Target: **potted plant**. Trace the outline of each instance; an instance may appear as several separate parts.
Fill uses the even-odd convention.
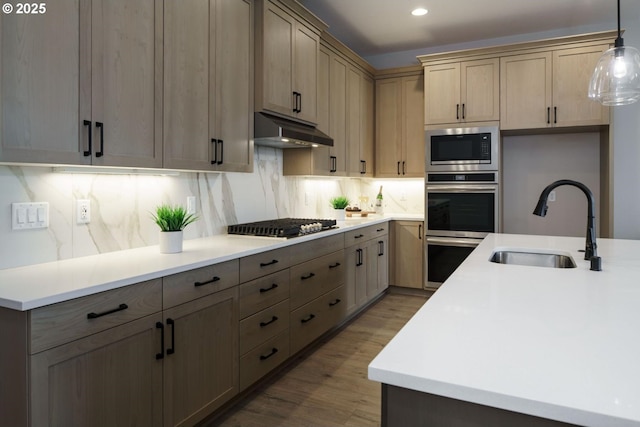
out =
[[[187,213],[186,209],[179,205],[173,206],[166,204],[162,204],[156,208],[156,213],[151,215],[161,231],[159,240],[161,253],[177,253],[182,251],[183,235],[183,231],[185,227],[198,219],[196,215]]]
[[[330,199],[330,203],[334,209],[336,214],[336,220],[344,221],[346,216],[345,213],[345,209],[350,203],[349,199],[345,196],[337,196]]]

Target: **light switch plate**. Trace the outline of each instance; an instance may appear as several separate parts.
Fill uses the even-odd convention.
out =
[[[12,203],[12,230],[18,230],[39,229],[48,228],[49,224],[49,202],[34,202],[32,203]]]

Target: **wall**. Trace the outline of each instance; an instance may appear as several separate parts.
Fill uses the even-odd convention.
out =
[[[360,195],[367,194],[373,201],[380,185],[384,185],[386,211],[394,213],[423,213],[422,181],[402,182],[349,179],[323,179],[282,176],[282,150],[256,146],[254,173],[182,173],[178,176],[79,174],[53,172],[52,168],[33,166],[0,166],[0,242],[0,269],[15,267],[158,244],[158,229],[149,216],[157,204],[166,203],[186,205],[186,196],[196,196],[197,211],[201,219],[185,229],[185,239],[209,236],[227,232],[225,225],[284,217],[332,217],[333,213],[328,201],[331,197],[344,194],[357,203]],[[50,202],[50,225],[48,229],[19,231],[11,231],[11,205],[15,202]],[[79,225],[75,223],[75,199],[89,199],[91,203],[91,223]]]
[[[574,187],[563,186],[556,189],[556,202],[549,202],[547,216],[543,218],[532,214],[542,190],[549,184],[560,179],[570,179],[584,183],[593,192],[596,202],[596,226],[599,233],[600,169],[600,133],[530,135],[524,136],[504,136],[502,142],[503,188],[503,232],[508,233],[569,236],[585,237],[587,217],[587,202],[583,192]]]

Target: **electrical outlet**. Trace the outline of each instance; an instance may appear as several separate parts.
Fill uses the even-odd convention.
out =
[[[556,195],[555,190],[549,193],[548,201],[551,202],[555,202],[556,200]]]
[[[187,214],[195,214],[196,212],[196,197],[194,196],[188,196],[187,199]]]
[[[90,223],[91,216],[90,201],[89,199],[79,199],[76,201],[77,207],[77,211],[76,220],[77,224],[85,224]]]

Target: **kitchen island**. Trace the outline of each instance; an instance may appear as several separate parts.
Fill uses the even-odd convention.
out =
[[[640,426],[640,241],[605,239],[598,239],[598,252],[602,259],[602,272],[589,271],[589,261],[583,260],[584,238],[490,234],[369,365],[369,379],[383,383],[383,426],[546,426]],[[578,267],[567,269],[498,264],[488,261],[493,251],[505,248],[550,250],[571,255]]]

